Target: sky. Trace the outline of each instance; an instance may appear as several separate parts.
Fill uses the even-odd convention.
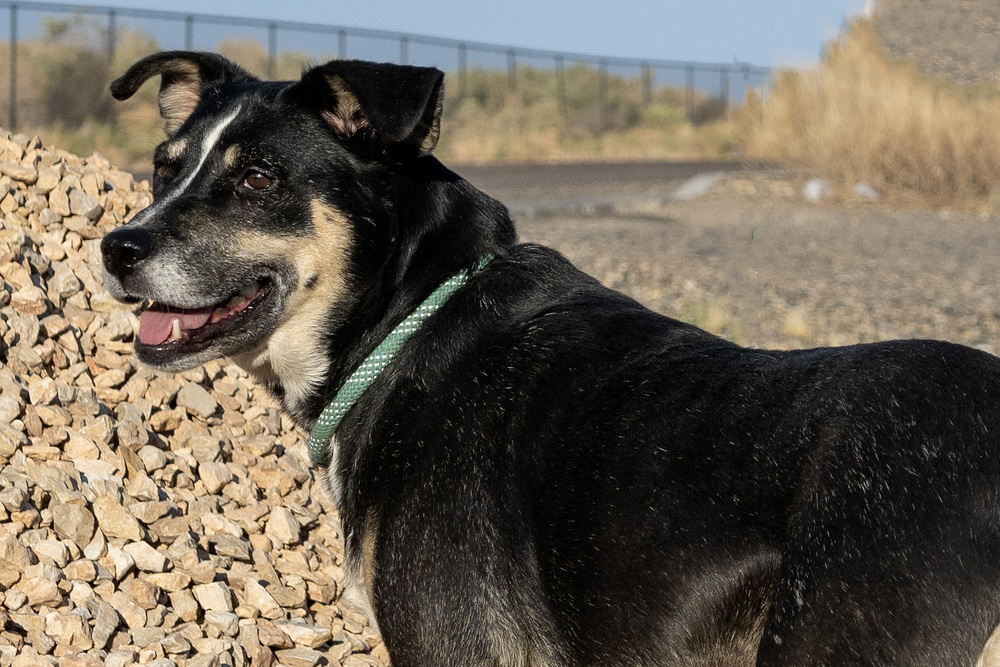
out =
[[[101,0],[100,5],[282,20],[384,30],[530,48],[619,57],[728,63],[737,61],[763,66],[796,66],[817,63],[824,42],[836,36],[847,17],[864,13],[867,0],[772,0],[754,3],[739,0],[507,0],[495,2],[474,2],[463,0],[302,0],[279,3],[254,0],[173,0],[169,3],[151,0]]]

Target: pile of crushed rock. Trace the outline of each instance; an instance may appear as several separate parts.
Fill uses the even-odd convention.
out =
[[[150,189],[96,154],[85,159],[41,145],[37,138],[0,133],[0,583],[0,666],[59,665],[63,667],[149,665],[158,667],[388,665],[384,646],[361,612],[341,600],[344,553],[337,513],[309,464],[304,435],[241,369],[223,360],[174,376],[138,366],[131,351],[139,319],[105,292],[101,277],[100,238],[151,201]]]

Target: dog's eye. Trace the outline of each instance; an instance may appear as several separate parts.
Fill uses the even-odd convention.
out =
[[[261,191],[266,189],[272,184],[273,180],[270,176],[260,171],[252,170],[245,174],[243,182],[244,187],[256,191]]]
[[[176,175],[176,170],[171,166],[166,164],[162,164],[155,167],[154,176],[160,181],[164,183],[168,182]]]

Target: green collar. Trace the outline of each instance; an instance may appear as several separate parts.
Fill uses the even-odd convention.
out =
[[[324,409],[310,432],[309,455],[315,465],[326,465],[329,455],[328,447],[334,433],[343,418],[355,402],[391,361],[409,337],[473,275],[477,273],[493,259],[492,254],[481,257],[473,269],[461,272],[447,279],[412,312],[390,332],[344,383],[334,398]]]

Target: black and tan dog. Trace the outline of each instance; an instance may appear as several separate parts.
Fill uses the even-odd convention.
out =
[[[309,70],[296,82],[262,82],[217,55],[172,51],[141,60],[111,86],[117,99],[129,98],[149,77],[161,76],[159,100],[169,136],[155,151],[155,203],[103,240],[107,285],[122,301],[147,302],[136,344],[138,358],[158,368],[183,369],[228,354],[283,399],[286,409],[317,437],[317,457],[342,512],[353,588],[377,620],[395,667],[461,666],[660,665],[973,665],[1000,620],[1000,360],[948,343],[911,341],[786,353],[745,349],[651,311],[595,282],[548,248],[518,244],[506,210],[430,157],[439,132],[443,74],[430,69],[337,60]]]

